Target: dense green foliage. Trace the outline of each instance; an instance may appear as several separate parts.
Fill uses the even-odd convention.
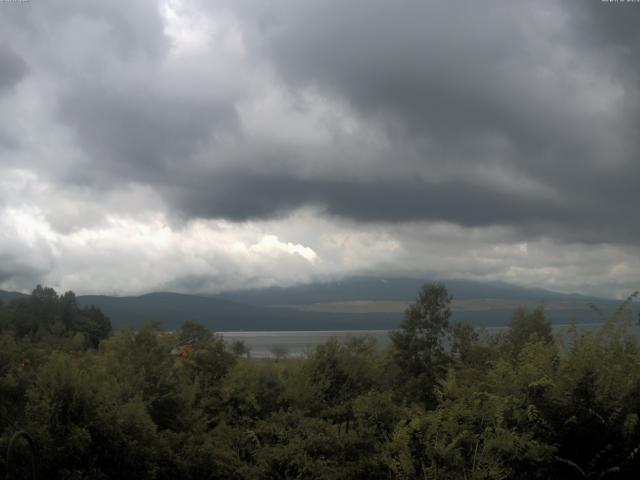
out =
[[[98,309],[92,306],[81,308],[78,304],[75,294],[70,291],[60,296],[52,288],[43,288],[39,284],[29,297],[13,300],[0,309],[0,330],[13,332],[16,338],[22,338],[26,337],[35,342],[46,340],[53,341],[74,337],[76,344],[88,345],[95,347],[111,333],[111,324],[108,318]]]
[[[169,479],[370,479],[635,478],[640,467],[640,346],[630,330],[631,320],[626,304],[596,332],[580,333],[575,329],[562,339],[555,339],[542,309],[515,312],[511,326],[504,334],[485,339],[468,325],[450,324],[450,298],[444,285],[426,285],[392,337],[392,346],[382,351],[367,337],[355,337],[342,344],[333,339],[301,358],[251,360],[242,344],[226,345],[221,337],[190,321],[174,332],[163,332],[151,324],[136,331],[124,328],[110,334],[108,320],[96,309],[78,309],[71,292],[58,297],[52,290],[37,288],[32,297],[0,306],[0,452],[4,452],[12,432],[24,427],[36,439],[41,477],[72,479]],[[0,453],[0,468],[7,457]]]

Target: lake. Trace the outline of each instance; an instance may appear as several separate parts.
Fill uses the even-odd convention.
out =
[[[270,358],[275,357],[271,349],[280,348],[287,352],[287,356],[302,356],[311,349],[326,342],[330,337],[335,337],[340,341],[344,341],[350,337],[367,335],[375,339],[379,347],[385,347],[390,343],[389,330],[339,330],[335,331],[255,331],[233,332],[218,332],[229,342],[240,340],[250,349],[251,358]],[[487,327],[478,330],[485,335],[492,335],[505,330],[509,327],[501,326],[499,327]],[[566,335],[569,324],[557,324],[552,326],[555,333],[562,337]],[[597,323],[586,323],[575,325],[581,331],[593,330],[603,324]],[[640,334],[640,329],[636,326],[634,330],[636,334]]]

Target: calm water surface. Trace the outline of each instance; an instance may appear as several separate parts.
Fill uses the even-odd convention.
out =
[[[284,349],[288,356],[302,356],[315,347],[326,342],[330,337],[335,337],[340,341],[346,341],[349,337],[366,335],[375,339],[379,347],[385,347],[390,343],[389,330],[358,330],[354,331],[257,331],[235,332],[219,332],[228,341],[242,340],[250,350],[251,358],[269,358],[274,356],[273,349]],[[486,327],[479,330],[483,335],[491,335],[503,331],[508,327]],[[569,325],[559,324],[553,326],[555,333],[562,338],[567,335]],[[588,331],[593,330],[602,325],[597,323],[576,324],[579,331]],[[640,329],[634,326],[634,331],[639,335]]]

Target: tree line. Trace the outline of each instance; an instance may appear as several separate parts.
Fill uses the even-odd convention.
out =
[[[444,284],[428,284],[421,290],[398,329],[391,333],[391,346],[380,349],[371,338],[355,336],[342,343],[332,338],[302,358],[251,360],[243,344],[230,344],[203,326],[188,321],[176,332],[167,332],[152,323],[138,330],[127,328],[112,331],[108,318],[96,308],[79,308],[71,291],[59,296],[53,289],[37,287],[30,297],[0,305],[0,467],[15,478],[30,478],[30,451],[25,441],[12,445],[11,466],[4,453],[17,429],[28,432],[35,445],[39,479],[376,479],[635,478],[640,470],[640,349],[634,333],[628,300],[601,328],[585,333],[574,327],[564,336],[556,338],[542,308],[515,311],[510,327],[501,334],[486,337],[467,324],[451,324],[451,299]]]

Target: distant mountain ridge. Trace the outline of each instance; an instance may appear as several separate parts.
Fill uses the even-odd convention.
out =
[[[404,278],[383,279],[370,277],[356,277],[336,282],[281,288],[270,288],[228,292],[215,295],[194,295],[166,292],[155,292],[137,296],[79,295],[77,300],[81,306],[96,305],[111,319],[114,328],[127,325],[138,327],[149,322],[159,322],[163,328],[174,329],[187,320],[195,321],[217,331],[340,330],[368,330],[396,328],[403,317],[404,306],[413,302],[424,281],[416,279]],[[462,280],[445,280],[445,284],[454,298],[452,321],[462,321],[477,326],[500,326],[508,324],[518,304],[531,308],[544,302],[549,319],[555,323],[566,323],[575,318],[581,323],[597,322],[603,320],[589,309],[589,303],[596,303],[606,315],[618,306],[619,302],[578,295],[570,295],[539,289],[531,289],[498,282],[484,283]],[[0,291],[0,300],[7,302],[27,295],[21,293]]]
[[[391,301],[414,301],[418,292],[427,280],[403,277],[391,278],[361,277],[352,277],[345,280],[288,287],[272,287],[257,289],[230,291],[216,295],[214,297],[260,305],[305,304],[362,300]],[[608,300],[576,294],[566,294],[543,289],[522,287],[502,282],[482,282],[470,280],[450,279],[443,281],[453,298],[459,300],[489,298],[500,299],[541,301],[556,300],[574,300],[604,302]]]
[[[16,299],[27,297],[28,295],[18,292],[0,290],[0,301],[6,303]]]
[[[198,322],[216,331],[269,330],[299,330],[382,329],[393,328],[399,320],[399,315],[387,314],[365,314],[301,312],[283,308],[272,308],[241,303],[218,298],[165,292],[157,292],[133,297],[79,296],[78,301],[83,305],[95,305],[110,317],[115,327],[126,325],[137,326],[153,321],[159,321],[164,328],[175,329],[187,320]]]

